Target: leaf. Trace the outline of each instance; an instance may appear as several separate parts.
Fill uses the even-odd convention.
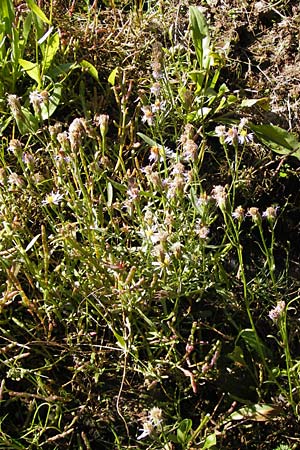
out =
[[[44,13],[34,1],[35,0],[26,0],[27,2],[28,7],[45,23],[49,24],[50,25],[51,23],[49,19],[48,19]]]
[[[240,106],[243,108],[250,108],[255,105],[257,105],[259,106],[266,111],[270,109],[269,97],[264,97],[263,98],[255,99],[243,99]]]
[[[107,206],[110,207],[111,207],[113,199],[113,188],[111,183],[109,182],[108,181],[107,188]]]
[[[115,67],[117,68],[113,69],[108,78],[108,82],[113,86],[115,85],[115,80],[119,70],[119,67]]]
[[[23,35],[24,43],[26,43],[31,29],[32,23],[32,12],[29,12],[24,22],[23,27]]]
[[[40,45],[44,43],[45,42],[52,32],[54,28],[52,25],[45,34],[38,40],[38,44]]]
[[[192,6],[190,9],[190,21],[192,38],[195,49],[198,62],[201,69],[207,69],[211,64],[212,59],[210,56],[210,39],[208,27],[207,23],[203,15],[197,7]]]
[[[19,58],[19,60],[18,61],[21,66],[31,78],[37,82],[38,86],[40,86],[41,82],[40,69],[38,64],[37,63],[33,63],[29,61]]]
[[[60,103],[62,91],[62,86],[60,83],[56,83],[55,85],[54,83],[54,88],[48,100],[48,104],[41,104],[41,115],[43,120],[47,120],[56,110]]]
[[[57,32],[51,36],[50,37],[45,48],[44,56],[43,61],[43,72],[47,71],[47,70],[50,66],[53,60],[55,55],[57,52],[59,48],[60,41],[58,32]]]
[[[216,445],[216,434],[214,433],[212,434],[211,434],[206,438],[204,443],[202,447],[200,448],[203,450],[208,449]]]
[[[236,411],[232,413],[228,419],[237,421],[242,420],[251,420],[260,422],[267,421],[271,419],[280,415],[280,409],[271,405],[265,404],[254,404],[254,405],[243,407]]]
[[[39,238],[41,234],[39,234],[33,238],[27,246],[25,250],[25,252],[29,251],[34,245]]]
[[[249,349],[250,350],[254,350],[256,351],[259,356],[260,354],[260,350],[264,352],[265,355],[269,353],[269,350],[267,346],[263,344],[263,343],[252,329],[243,329],[239,334],[236,340],[237,341],[241,338],[244,340]],[[260,346],[260,349],[257,347]]]
[[[191,429],[192,425],[192,420],[190,419],[183,419],[180,423],[177,430],[177,439],[179,443],[184,444],[187,440],[188,434]]]
[[[4,23],[5,27],[5,34],[10,34],[12,29],[12,25],[14,21],[15,16],[14,11],[14,6],[12,0],[1,0],[0,3],[0,16]]]
[[[249,122],[248,127],[254,132],[258,140],[275,152],[281,154],[294,156],[300,160],[300,144],[295,135],[277,126],[269,124],[261,125],[255,125]]]
[[[83,60],[79,63],[82,68],[87,69],[87,71],[95,80],[99,82],[99,77],[98,72],[94,65],[89,62],[85,60]]]
[[[243,351],[241,347],[236,345],[232,353],[228,353],[227,356],[231,359],[238,365],[242,366],[247,367],[247,365],[245,361]]]
[[[140,137],[148,144],[152,147],[154,146],[156,147],[160,147],[160,145],[158,144],[153,140],[147,136],[142,133],[138,132],[137,135]]]

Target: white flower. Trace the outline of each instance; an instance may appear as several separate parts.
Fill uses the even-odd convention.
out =
[[[51,193],[46,195],[45,199],[42,201],[42,205],[53,205],[51,204],[58,205],[63,199],[63,195],[58,192],[54,192],[52,191]]]
[[[219,185],[216,186],[215,185],[211,193],[211,197],[216,201],[218,206],[222,209],[225,207],[226,203],[227,194],[225,189],[223,186]]]
[[[153,124],[154,115],[152,110],[151,110],[150,106],[143,106],[141,109],[144,115],[142,118],[142,122],[145,123],[146,123],[150,126],[154,125]]]
[[[148,418],[149,416],[149,420],[154,426],[158,426],[162,421],[162,411],[161,409],[157,407],[153,407],[149,412]]]
[[[152,422],[148,421],[143,423],[143,428],[139,431],[142,431],[142,434],[136,438],[139,440],[143,439],[147,437],[153,432],[154,428],[154,426]]]
[[[166,106],[166,102],[165,101],[161,101],[158,99],[156,99],[154,103],[154,104],[151,105],[151,109],[153,113],[157,113],[156,112],[164,110]]]

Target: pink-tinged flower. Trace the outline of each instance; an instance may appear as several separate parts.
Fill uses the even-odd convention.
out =
[[[235,145],[239,142],[238,137],[239,139],[238,129],[235,127],[233,127],[229,129],[228,130],[226,133],[226,137],[224,141],[224,142],[229,144],[231,145]]]
[[[277,322],[282,316],[285,310],[285,308],[286,306],[284,301],[278,301],[276,307],[271,310],[270,310],[268,315],[269,317],[273,322]]]
[[[161,89],[161,86],[159,82],[158,81],[156,82],[151,86],[150,91],[153,94],[157,97],[160,93]]]
[[[232,217],[237,220],[242,221],[244,219],[245,213],[244,208],[243,210],[242,206],[238,206],[234,211],[232,214]]]
[[[262,217],[264,217],[270,222],[274,222],[276,218],[277,214],[278,206],[276,207],[271,207],[273,206],[269,207],[263,212]]]
[[[259,223],[261,220],[261,215],[258,208],[256,207],[253,207],[249,208],[247,213],[246,216],[250,216],[252,219],[254,223]]]
[[[225,189],[226,188],[220,185],[217,185],[212,189],[211,196],[217,203],[217,205],[221,208],[219,209],[224,209],[226,205],[227,194]]]

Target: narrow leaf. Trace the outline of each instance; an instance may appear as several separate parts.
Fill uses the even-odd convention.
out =
[[[29,251],[34,245],[39,238],[40,236],[40,234],[39,234],[33,238],[27,246],[25,250],[25,252]]]
[[[49,24],[50,26],[51,22],[50,21],[44,13],[34,1],[35,0],[26,0],[27,2],[28,7],[45,23]]]
[[[113,197],[113,188],[111,183],[109,182],[108,181],[107,188],[107,206],[111,207],[110,206],[112,205]]]
[[[44,57],[43,64],[44,71],[46,71],[50,66],[53,60],[53,59],[59,48],[60,41],[58,32],[57,32],[50,37],[46,46]]]

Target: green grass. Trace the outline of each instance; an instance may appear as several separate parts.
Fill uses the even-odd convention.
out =
[[[295,448],[300,436],[285,433],[285,423],[288,419],[295,431],[299,420],[299,355],[297,348],[297,325],[298,285],[289,274],[288,245],[277,232],[278,224],[285,224],[286,201],[278,207],[280,199],[266,200],[252,195],[255,179],[249,183],[249,174],[262,171],[279,147],[285,155],[297,150],[297,138],[278,127],[265,128],[252,117],[251,102],[231,92],[221,78],[227,57],[214,50],[205,16],[191,6],[189,29],[169,29],[158,45],[156,31],[147,31],[147,21],[173,22],[176,5],[161,1],[159,5],[134,3],[122,12],[117,2],[102,10],[92,10],[82,1],[73,19],[79,30],[83,21],[88,35],[104,13],[111,18],[116,35],[121,16],[128,34],[125,48],[130,56],[130,38],[138,50],[136,29],[146,30],[151,39],[142,49],[143,66],[135,53],[136,72],[115,54],[114,69],[104,76],[87,58],[75,60],[80,44],[79,36],[66,48],[59,40],[53,4],[45,14],[31,1],[22,13],[11,36],[9,25],[17,23],[11,0],[2,4],[1,91],[1,144],[0,201],[3,226],[0,237],[1,298],[0,303],[1,412],[0,449],[109,449],[146,449],[239,448],[240,436],[253,434],[252,448],[263,448],[264,436],[278,433],[268,448]],[[16,40],[22,43],[20,56],[14,55]],[[98,109],[97,98],[102,98],[103,109]]]

